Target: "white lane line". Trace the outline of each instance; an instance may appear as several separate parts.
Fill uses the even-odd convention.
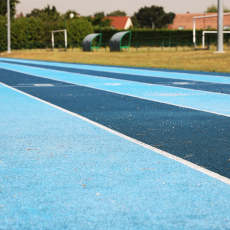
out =
[[[49,79],[57,81],[59,81],[67,83],[85,87],[99,90],[113,93],[122,95],[126,95],[127,96],[136,98],[141,99],[157,102],[169,105],[173,105],[173,106],[185,108],[209,113],[223,116],[230,117],[230,115],[226,114],[223,114],[210,111],[204,110],[199,109],[186,106],[182,105],[178,105],[173,103],[168,103],[163,101],[150,99],[149,98],[141,97],[133,95],[122,93],[121,93],[114,91],[103,89],[86,85],[79,84],[62,80],[55,79],[53,78],[45,77],[33,74],[27,73],[22,71],[12,70],[8,68],[3,68],[8,70],[25,74],[32,76],[36,76],[36,77]],[[229,96],[228,93],[227,95]],[[3,67],[0,67],[1,68]]]
[[[20,85],[16,85],[11,87],[18,88],[30,88],[34,87],[32,88],[37,87],[51,87],[51,86],[44,85],[45,86],[39,85],[40,86],[32,85],[26,85],[24,86]],[[57,88],[58,86],[58,88],[63,87],[72,87],[70,86],[75,87],[76,87],[76,84],[72,85],[54,85],[56,84],[52,85],[52,87],[53,87]]]
[[[3,83],[0,83],[6,87],[37,100],[46,104],[62,111],[78,118],[94,125],[100,128],[116,135],[127,140],[139,145],[154,152],[164,156],[189,167],[198,171],[213,178],[223,182],[229,185],[230,185],[230,179],[227,178],[216,173],[199,166],[195,164],[173,155],[169,153],[156,148],[142,142],[130,137],[111,129],[104,126],[80,115],[69,111],[53,104],[38,98],[26,93],[7,85]]]
[[[128,82],[133,83],[137,83],[145,85],[152,85],[157,86],[159,85],[166,88],[173,88],[177,89],[179,88],[185,90],[195,91],[200,92],[206,92],[212,94],[217,94],[228,95],[229,97],[229,94],[217,92],[207,91],[200,90],[198,89],[182,88],[178,86],[168,85],[167,86],[162,84],[161,85],[159,84],[147,83],[143,82],[133,81],[121,79],[115,78],[111,78],[100,76],[91,75],[78,73],[74,73],[65,71],[49,69],[45,68],[28,66],[26,65],[14,64],[4,63],[4,64],[20,66],[25,66],[29,68],[36,69],[47,70],[56,72],[55,71],[59,72],[84,76],[95,77],[99,78],[116,80],[121,81],[125,83]],[[11,68],[1,67],[0,65],[0,68],[9,70],[18,72],[25,73],[20,71],[9,69]],[[145,76],[143,75],[133,74],[139,76]],[[221,83],[219,84],[226,84],[230,84],[230,83]],[[172,78],[174,79],[181,80],[178,78]],[[216,82],[207,82],[209,83],[214,83]],[[206,83],[207,83],[206,81],[202,81]],[[73,83],[71,84],[75,84],[77,83]],[[123,74],[121,73],[120,73],[118,74]],[[161,78],[161,77],[159,77],[157,78]],[[216,83],[217,84],[218,84],[220,83]],[[104,72],[106,72],[105,70]],[[191,81],[193,81],[192,79]],[[195,79],[194,81],[196,81]]]
[[[53,87],[55,85],[51,84],[33,84],[34,86],[39,87]]]

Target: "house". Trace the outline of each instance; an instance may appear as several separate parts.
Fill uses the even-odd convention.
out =
[[[168,29],[183,30],[192,30],[193,28],[193,17],[206,16],[213,15],[217,15],[217,13],[190,14],[188,11],[186,14],[178,14],[176,15],[172,25],[169,25]],[[206,18],[196,19],[196,29],[205,29],[203,30],[210,29],[217,29],[217,17],[213,17],[211,18]],[[230,15],[226,15],[228,16],[224,16],[224,29],[230,29]]]
[[[105,19],[109,19],[113,22],[111,22],[111,27],[115,29],[126,29],[124,30],[128,29],[133,26],[132,22],[130,18],[131,17],[125,16],[107,16],[109,17],[105,17]]]
[[[22,12],[19,14],[15,15],[15,18],[20,18],[25,17]]]

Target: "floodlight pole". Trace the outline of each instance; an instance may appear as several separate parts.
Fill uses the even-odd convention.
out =
[[[52,47],[52,51],[54,51],[54,33],[52,31],[51,35]]]
[[[11,53],[11,41],[10,26],[10,0],[7,0],[7,34],[8,44],[7,42],[8,46],[8,50],[7,53]]]
[[[196,25],[194,17],[193,19],[193,39],[194,47],[196,47]]]
[[[28,30],[28,15],[26,13],[27,25],[27,43],[26,50],[28,46],[28,42],[29,40],[28,37],[29,39]]]
[[[137,49],[137,16],[135,12],[135,39],[136,51]]]
[[[68,46],[67,39],[67,32],[66,29],[64,33],[65,45],[65,51],[67,51],[67,44]]]
[[[218,0],[218,34],[217,41],[218,39],[217,44],[217,53],[221,53],[225,52],[223,50],[223,0]]]

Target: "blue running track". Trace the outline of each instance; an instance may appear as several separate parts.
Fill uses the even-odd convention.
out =
[[[0,229],[214,229],[230,229],[230,102],[230,74],[214,74],[153,69],[130,68],[62,63],[0,58],[0,136],[1,140],[0,155],[1,181],[0,186]]]

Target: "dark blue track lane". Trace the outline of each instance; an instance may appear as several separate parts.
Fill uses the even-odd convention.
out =
[[[208,113],[141,99],[104,91],[62,82],[5,70],[1,70],[0,82],[7,84],[29,94],[71,111],[119,132],[162,150],[166,151],[172,154],[204,167],[219,174],[230,178],[230,157],[229,153],[230,147],[229,141],[230,137],[229,129],[230,127],[230,118],[223,116]],[[49,87],[41,85],[53,85]]]
[[[34,64],[28,64],[20,63],[21,66],[22,65],[33,67],[37,67],[39,68],[55,70],[64,71],[72,73],[87,74],[85,75],[97,76],[116,79],[125,80],[144,83],[160,85],[177,87],[204,91],[219,93],[230,94],[230,84],[225,84],[206,82],[193,81],[189,80],[169,79],[170,78],[153,77],[141,76],[128,74],[112,73],[100,71],[87,70],[81,69],[69,68],[63,67],[49,66]],[[13,62],[1,61],[6,63],[15,64],[20,64],[16,62]]]

